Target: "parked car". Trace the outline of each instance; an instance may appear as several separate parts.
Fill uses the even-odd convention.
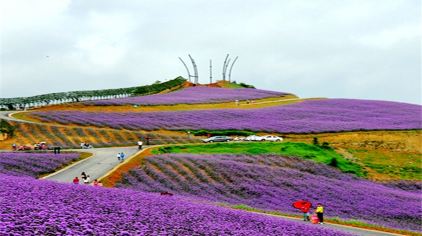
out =
[[[227,142],[232,140],[233,139],[227,136],[215,136],[205,139],[201,140],[206,143],[219,142]]]
[[[265,140],[263,141],[281,142],[283,139],[283,138],[276,136],[270,135],[265,136],[261,137]]]
[[[264,141],[263,137],[255,135],[249,135],[251,136],[247,136],[245,139],[245,141]]]

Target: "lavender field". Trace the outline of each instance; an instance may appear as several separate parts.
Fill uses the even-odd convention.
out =
[[[289,105],[247,110],[232,109],[164,112],[128,113],[103,113],[70,111],[62,112],[34,112],[33,114],[44,121],[66,124],[90,125],[102,127],[151,130],[158,129],[180,130],[191,129],[223,130],[227,129],[261,131],[288,133],[334,132],[345,131],[370,130],[393,130],[422,129],[422,106],[403,103],[380,101],[343,99],[326,99],[307,101]]]
[[[346,234],[312,225],[293,222],[274,217],[265,216],[222,208],[202,203],[197,203],[176,196],[168,197],[128,190],[54,183],[54,182],[34,180],[30,178],[9,176],[0,174],[0,235],[142,235],[266,235],[315,235],[330,236]]]
[[[122,178],[119,187],[135,189],[143,191],[156,192],[168,191],[177,194],[220,202],[227,202],[233,204],[244,204],[257,208],[296,213],[299,212],[290,205],[298,199],[306,199],[314,203],[321,203],[325,205],[327,217],[340,217],[344,219],[356,219],[370,223],[395,228],[421,231],[420,217],[422,213],[420,206],[422,199],[420,192],[406,191],[361,179],[341,172],[336,169],[323,164],[297,158],[272,155],[253,156],[245,155],[206,155],[184,154],[166,154],[147,158],[141,168],[132,170]]]
[[[239,100],[257,99],[287,95],[287,93],[269,91],[249,88],[230,89],[226,88],[220,88],[200,86],[191,87],[165,94],[157,94],[144,96],[115,99],[103,100],[84,102],[87,105],[156,105],[187,104],[208,103],[225,102]]]
[[[79,154],[77,153],[56,154],[48,153],[27,153],[5,152],[0,152],[0,173],[5,174],[17,176],[28,176],[37,177],[40,175],[51,172],[79,158]]]

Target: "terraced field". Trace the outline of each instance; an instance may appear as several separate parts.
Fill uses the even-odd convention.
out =
[[[287,93],[278,92],[255,89],[247,88],[230,89],[226,88],[219,88],[204,86],[195,86],[186,88],[169,93],[163,94],[158,94],[143,96],[118,99],[114,99],[95,101],[83,102],[87,105],[95,105],[99,106],[106,105],[162,105],[166,104],[170,105],[175,104],[186,104],[209,103],[216,103],[239,100],[246,100],[259,99],[271,97],[282,97],[288,95]]]
[[[409,230],[420,230],[420,224],[419,217],[422,213],[422,209],[414,207],[421,201],[418,192],[407,191],[371,182],[349,174],[345,174],[329,166],[298,158],[274,155],[211,155],[179,154],[167,154],[146,158],[140,168],[129,171],[118,186],[150,192],[161,192],[168,191],[182,195],[201,198],[217,202],[225,202],[233,204],[245,204],[256,208],[286,212],[297,213],[297,210],[291,207],[291,203],[298,199],[306,199],[312,202],[322,202],[326,207],[326,213],[328,217],[339,217],[345,219],[358,219],[368,223]]]
[[[14,138],[0,142],[0,148],[6,149],[10,149],[13,143],[22,145],[38,143],[39,142],[44,141],[53,146],[60,146],[64,148],[79,148],[81,142],[87,142],[91,144],[95,147],[104,147],[121,146],[136,145],[137,140],[142,140],[146,142],[147,137],[151,145],[152,144],[177,143],[189,143],[198,142],[195,139],[189,138],[185,135],[170,135],[148,132],[110,129],[104,128],[68,126],[63,126],[36,124],[16,122],[11,122],[16,128]]]
[[[420,118],[421,106],[401,103],[378,101],[343,99],[324,99],[326,100],[306,101],[295,104],[248,110],[234,109],[163,112],[127,112],[117,113],[62,111],[38,112],[31,113],[44,122],[56,122],[62,124],[69,124],[137,130],[137,129],[148,130],[164,129],[173,130],[196,130],[200,129],[213,130],[245,130],[282,133],[313,133],[370,130],[397,130],[422,129],[422,122]]]
[[[0,152],[0,173],[9,175],[18,176],[25,176],[38,177],[44,174],[50,173],[55,171],[67,165],[72,162],[79,160],[85,156],[78,153],[64,153],[60,154],[44,153],[26,153],[4,152]]]
[[[54,183],[49,181],[39,181],[28,178],[8,176],[0,174],[1,183],[0,188],[0,235],[23,235],[21,233],[41,235],[205,235],[276,235],[281,233],[290,235],[309,234],[315,234],[323,236],[345,236],[349,234],[326,228],[294,222],[283,219],[232,210],[206,204],[190,199],[178,197],[169,197],[129,190],[115,189]]]
[[[74,234],[95,235],[100,233],[129,235],[136,234],[228,234],[234,231],[240,235],[277,235],[281,232],[296,235],[310,234],[325,235],[342,235],[341,233],[326,229],[228,210],[213,205],[219,204],[299,215],[298,210],[291,207],[291,203],[299,199],[305,199],[315,203],[322,202],[326,208],[325,216],[360,225],[405,230],[414,236],[421,232],[420,219],[422,211],[419,207],[421,201],[422,159],[422,133],[421,106],[403,103],[348,99],[301,99],[292,94],[241,88],[231,89],[198,87],[168,89],[163,94],[43,107],[29,112],[16,113],[14,117],[32,122],[9,121],[16,129],[14,137],[0,143],[0,148],[9,149],[12,143],[31,144],[42,141],[65,148],[78,148],[81,142],[87,142],[96,147],[135,145],[139,139],[152,144],[179,144],[148,149],[131,159],[119,164],[116,169],[101,179],[106,186],[119,189],[88,188],[35,181],[15,176],[38,176],[55,170],[76,159],[72,156],[63,156],[63,160],[27,154],[0,154],[0,168],[1,178],[8,183],[0,185],[2,195],[30,196],[35,199],[29,205],[17,197],[0,202],[0,206],[14,205],[15,210],[5,207],[0,208],[0,233],[25,231],[43,234]],[[209,134],[235,132],[283,135],[284,143],[242,143],[199,145],[183,145],[201,141],[188,136],[198,133]],[[101,224],[93,226],[89,221],[70,221],[68,211],[77,219],[93,219]],[[170,192],[176,196],[158,197],[156,192]],[[50,219],[59,219],[60,224]]]

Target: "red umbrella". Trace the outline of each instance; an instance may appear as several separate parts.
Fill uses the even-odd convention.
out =
[[[292,204],[294,208],[298,209],[304,212],[310,211],[308,210],[312,207],[312,203],[308,201],[302,200],[298,200],[300,201],[297,201]]]

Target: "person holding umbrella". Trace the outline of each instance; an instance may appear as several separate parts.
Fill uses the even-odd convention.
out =
[[[303,214],[303,219],[304,221],[308,221],[310,220],[309,216],[309,212],[313,204],[308,201],[304,200],[300,200],[298,201],[297,201],[292,204],[294,208],[299,209]]]

